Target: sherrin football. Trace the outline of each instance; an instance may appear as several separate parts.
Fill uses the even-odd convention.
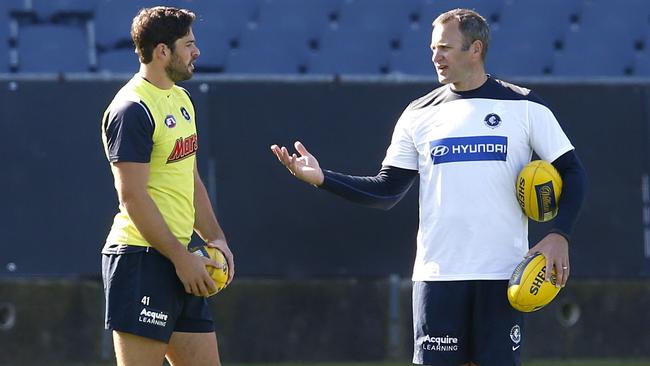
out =
[[[516,183],[516,193],[519,204],[526,216],[535,221],[544,222],[551,220],[557,215],[558,209],[558,204],[562,188],[562,179],[559,173],[551,163],[541,160],[535,160],[526,165],[519,173]]]
[[[209,296],[214,295],[224,289],[227,285],[229,273],[227,261],[224,255],[219,249],[207,246],[202,246],[193,251],[194,254],[212,259],[220,265],[220,267],[216,268],[212,266],[206,266],[207,270],[214,282],[217,288],[215,292],[210,293]]]
[[[551,302],[559,292],[560,288],[556,287],[556,277],[554,269],[549,282],[545,280],[546,270],[546,259],[542,254],[538,253],[526,258],[517,265],[509,281],[507,295],[509,301],[513,308],[522,312],[532,312],[540,309]]]

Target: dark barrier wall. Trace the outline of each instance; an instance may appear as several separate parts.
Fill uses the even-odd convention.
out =
[[[216,323],[220,353],[224,363],[243,362],[263,363],[297,361],[379,360],[393,358],[406,365],[411,358],[413,347],[411,305],[411,282],[407,280],[392,282],[386,279],[358,280],[354,279],[298,280],[242,279],[208,301]],[[114,355],[110,334],[103,331],[102,288],[100,280],[48,280],[0,279],[0,365],[27,365],[90,364],[101,359],[113,359]],[[648,363],[638,361],[637,365],[650,365],[650,334],[647,326],[650,322],[650,283],[646,280],[626,280],[608,281],[574,280],[546,308],[526,315],[523,331],[523,352],[524,366],[529,359],[550,358],[645,358]]]
[[[393,210],[386,212],[359,207],[293,179],[268,151],[273,142],[288,145],[298,138],[318,157],[323,167],[356,174],[375,174],[379,168],[395,122],[408,102],[435,87],[426,83],[234,82],[187,83],[198,110],[201,173],[215,198],[216,209],[236,256],[239,276],[276,276],[293,278],[331,276],[384,276],[392,272],[409,277],[414,253],[417,222],[417,187]],[[98,275],[100,262],[98,254],[118,205],[109,169],[102,152],[99,134],[99,119],[106,105],[122,83],[93,81],[59,82],[0,82],[0,127],[6,152],[0,185],[3,195],[0,217],[0,276],[55,275]],[[590,175],[590,192],[572,244],[572,275],[579,277],[634,277],[644,275],[641,178],[648,170],[647,85],[531,85],[552,107],[576,147]],[[545,227],[531,223],[531,241],[539,239]]]

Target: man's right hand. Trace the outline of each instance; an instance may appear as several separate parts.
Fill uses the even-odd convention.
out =
[[[177,276],[178,276],[184,287],[186,292],[196,296],[206,297],[217,290],[216,286],[206,269],[206,265],[210,265],[214,267],[219,267],[219,264],[211,259],[195,255],[187,251],[173,260]]]
[[[310,154],[301,142],[297,141],[293,144],[295,148],[300,155],[300,158],[294,153],[290,155],[286,147],[282,146],[274,145],[271,146],[271,150],[282,164],[295,176],[301,180],[312,185],[319,186],[323,183],[324,177],[323,173],[316,158]]]

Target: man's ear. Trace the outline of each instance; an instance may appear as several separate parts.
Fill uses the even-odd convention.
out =
[[[169,48],[164,43],[160,43],[154,48],[153,53],[154,58],[163,58],[167,56],[170,52]]]
[[[482,51],[484,47],[483,43],[479,40],[475,40],[470,47],[470,50],[471,48],[473,54],[477,55],[480,57],[482,53]]]

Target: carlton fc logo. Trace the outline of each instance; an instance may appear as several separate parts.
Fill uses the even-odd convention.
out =
[[[185,107],[181,107],[180,110],[181,113],[186,120],[189,121],[191,120],[191,117],[189,113],[186,109]]]
[[[169,128],[174,128],[176,125],[176,121],[173,115],[168,115],[164,120],[165,125]]]
[[[501,120],[500,116],[494,113],[489,113],[484,119],[484,121],[487,126],[491,128],[495,128],[499,126],[501,124]]]

